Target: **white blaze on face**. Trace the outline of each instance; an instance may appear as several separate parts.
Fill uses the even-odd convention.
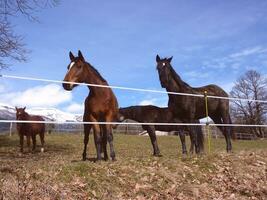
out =
[[[71,69],[75,63],[76,62],[71,62],[69,68],[70,71]]]
[[[44,152],[44,148],[41,148],[41,152],[43,153]]]
[[[164,61],[162,65],[165,66],[166,64]]]

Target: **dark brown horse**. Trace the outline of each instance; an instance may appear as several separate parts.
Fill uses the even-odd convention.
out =
[[[221,88],[216,85],[209,85],[201,87],[196,88],[192,87],[185,83],[175,71],[171,65],[172,58],[167,58],[161,59],[158,55],[156,56],[157,68],[161,85],[161,86],[170,92],[175,92],[195,94],[199,94],[203,95],[206,90],[208,95],[226,97],[229,95]],[[168,94],[169,98],[168,105],[169,109],[174,113],[175,117],[177,117],[188,123],[198,123],[199,119],[206,117],[205,104],[205,99],[201,97],[184,96],[171,94]],[[229,112],[229,100],[209,98],[208,101],[208,113],[210,118],[217,124],[231,124],[231,120]],[[231,136],[234,137],[232,129],[233,128],[217,126],[222,132],[225,137],[227,146],[226,147],[228,152],[232,150],[231,140]],[[195,127],[190,127],[191,131],[196,135],[197,142],[196,151],[201,151],[203,144],[203,138],[201,129],[197,131]]]
[[[36,135],[39,134],[41,143],[41,152],[45,151],[44,150],[44,142],[45,124],[43,123],[17,123],[17,129],[20,139],[20,151],[23,152],[23,144],[24,136],[26,136],[27,140],[27,145],[29,149],[30,147],[30,140],[32,137],[33,148],[32,146],[32,151],[34,151],[36,147]],[[30,115],[26,112],[25,111],[26,107],[22,108],[17,108],[16,106],[16,118],[17,120],[28,121],[44,121],[44,119],[40,116],[34,115]]]
[[[181,123],[181,120],[177,119],[178,118],[174,119],[173,116],[172,112],[167,108],[162,108],[151,105],[146,105],[148,106],[133,106],[122,108],[119,109],[120,117],[121,115],[120,120],[129,119],[135,120],[135,121],[143,123]],[[156,156],[160,156],[160,151],[157,142],[157,140],[155,132],[156,130],[161,131],[167,131],[165,132],[175,131],[179,133],[180,138],[182,146],[182,153],[185,154],[187,153],[185,141],[185,136],[184,131],[186,127],[182,126],[170,125],[142,125],[142,128],[148,132],[153,148],[153,155]],[[193,142],[191,140],[191,147]]]
[[[112,125],[110,124],[100,125],[96,122],[110,122],[117,121],[118,109],[118,105],[117,100],[114,94],[110,88],[104,88],[88,86],[90,91],[84,103],[85,107],[83,119],[84,122],[94,122],[97,124],[84,124],[84,149],[82,157],[86,161],[86,156],[87,146],[89,139],[89,134],[92,127],[94,131],[94,137],[96,148],[97,156],[97,160],[102,160],[101,156],[102,148],[104,151],[104,159],[107,160],[108,158],[106,146],[108,140],[110,147],[110,155],[113,161],[115,158],[115,153],[113,145]],[[100,74],[90,63],[86,62],[80,50],[78,53],[78,57],[75,57],[70,51],[69,55],[70,59],[70,63],[68,66],[68,70],[65,76],[64,81],[71,82],[86,83],[91,84],[95,84],[108,86],[107,82]],[[73,89],[78,84],[63,83],[63,88],[69,91]]]

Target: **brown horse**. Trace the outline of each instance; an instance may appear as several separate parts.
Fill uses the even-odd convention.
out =
[[[39,134],[41,143],[41,152],[45,151],[44,150],[44,142],[45,124],[43,123],[17,123],[17,130],[19,134],[20,138],[20,151],[23,152],[23,144],[24,136],[26,136],[27,140],[27,145],[29,149],[30,147],[30,138],[32,138],[33,145],[32,150],[33,151],[35,150],[36,146],[36,135]],[[44,121],[44,119],[40,116],[34,115],[30,115],[26,112],[25,111],[26,107],[22,108],[17,108],[16,106],[16,118],[17,120],[28,121]]]
[[[86,161],[86,154],[87,146],[89,139],[89,134],[92,127],[94,131],[94,137],[97,154],[97,160],[101,160],[101,153],[103,148],[104,154],[104,159],[107,160],[108,158],[106,147],[108,140],[110,148],[110,155],[113,161],[115,158],[115,153],[113,145],[112,125],[110,124],[99,125],[97,122],[108,122],[117,121],[118,109],[118,105],[117,100],[114,94],[110,88],[96,87],[88,86],[90,91],[84,103],[85,107],[83,119],[84,122],[95,122],[95,124],[84,124],[84,149],[82,157]],[[78,51],[78,57],[75,57],[70,51],[69,55],[71,63],[68,66],[68,70],[65,76],[64,81],[69,82],[73,82],[93,84],[103,85],[108,86],[107,82],[100,74],[90,63],[86,62],[81,52],[82,51]],[[78,84],[67,83],[63,83],[63,89],[70,91]]]
[[[151,105],[147,105],[143,106],[133,106],[122,108],[119,109],[120,117],[120,121],[127,119],[131,119],[142,123],[182,123],[182,121],[178,119],[173,117],[173,113],[167,108],[165,107],[163,108]],[[142,128],[148,132],[153,148],[153,155],[156,156],[161,156],[159,148],[157,142],[157,138],[155,132],[156,130],[161,131],[165,131],[167,132],[174,131],[179,133],[180,138],[182,146],[182,153],[185,154],[187,153],[185,141],[185,135],[184,131],[187,129],[185,126],[171,125],[142,125]],[[190,134],[191,142],[191,146],[190,150],[192,153],[194,143],[193,139]]]

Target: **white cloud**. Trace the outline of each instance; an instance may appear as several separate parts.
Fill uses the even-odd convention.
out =
[[[42,86],[38,86],[28,89],[24,91],[7,93],[2,93],[0,96],[1,102],[14,106],[27,106],[34,107],[32,106],[49,107],[56,106],[62,103],[68,102],[72,99],[72,95],[71,92],[64,91],[59,85],[54,84],[50,84],[48,85]]]
[[[245,49],[239,52],[229,55],[230,58],[236,58],[240,57],[247,56],[255,54],[259,54],[267,52],[267,49],[265,48],[259,47],[261,46],[255,46],[257,47],[249,48]]]
[[[5,86],[4,85],[0,85],[0,93],[4,92],[5,90]]]
[[[245,63],[253,61],[262,62],[267,59],[266,58],[267,48],[265,48],[261,46],[254,46],[254,47],[243,49],[239,51],[220,58],[211,59],[211,60],[203,62],[203,68],[205,69],[209,68],[214,69],[227,69],[225,68],[237,70],[245,64]]]
[[[155,100],[154,99],[151,99],[147,100],[143,100],[138,104],[141,105],[151,105],[155,104]]]
[[[66,109],[67,112],[75,113],[75,114],[79,113],[83,113],[84,111],[84,105],[82,104],[75,103],[71,103]]]

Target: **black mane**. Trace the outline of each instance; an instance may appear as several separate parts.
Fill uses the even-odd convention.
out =
[[[93,67],[90,63],[86,62],[88,65],[96,74],[102,81],[107,83],[107,82],[101,75],[98,71],[98,70]]]
[[[183,83],[181,84],[187,87],[187,88],[191,88],[191,87],[188,83],[184,82],[181,78],[176,72],[170,64],[170,70],[174,79],[177,83]]]

